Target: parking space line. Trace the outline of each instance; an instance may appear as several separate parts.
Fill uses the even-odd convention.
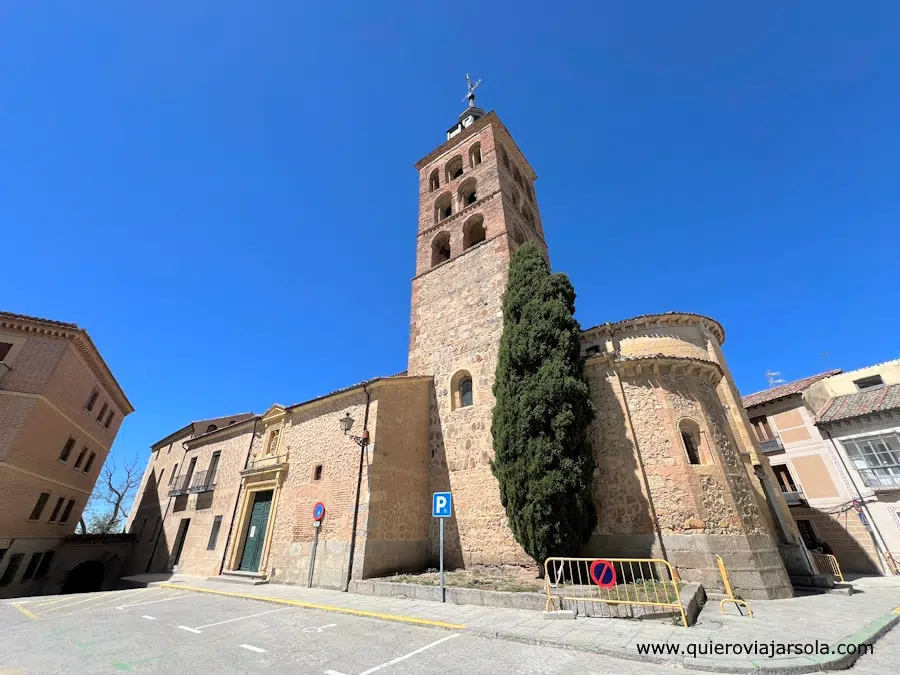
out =
[[[64,609],[68,609],[74,606],[90,602],[98,601],[107,598],[111,594],[117,591],[110,591],[89,597],[66,604],[57,606],[40,613],[44,614]]]
[[[45,607],[56,604],[62,602],[70,602],[79,595],[67,594],[55,599],[50,601],[40,602],[34,605],[35,608],[40,608]],[[91,597],[96,597],[96,594],[91,594]]]
[[[280,604],[310,609],[314,609],[392,621],[458,630],[464,630],[467,626],[460,624],[455,624],[434,620],[360,610],[350,608],[316,604],[265,596],[260,596],[181,585],[159,584],[164,587],[200,593],[206,593],[228,597],[235,597],[276,604]]]
[[[188,592],[184,594],[167,597],[160,599],[143,602],[133,603],[120,606],[117,606],[117,609],[122,609],[150,604],[154,604],[173,600],[191,596]]]
[[[286,607],[277,609],[246,616],[234,618],[224,621],[205,625],[197,627],[194,630],[198,631],[205,628],[221,625],[237,621],[256,617],[287,610],[290,607]]]
[[[267,650],[247,644],[241,644],[240,646],[243,648],[259,653],[265,653]]]
[[[119,592],[116,592],[107,599],[105,599],[91,606],[90,609],[95,609],[102,606],[110,606],[118,602],[121,602],[125,598],[130,598],[138,594],[134,592],[126,594],[123,596],[118,595]]]
[[[14,607],[27,617],[33,620],[39,620],[39,615],[18,604],[11,605]]]
[[[182,625],[178,625],[177,627],[179,628],[190,632],[198,634],[202,632],[193,628]]]
[[[326,670],[325,672],[324,670],[324,675],[347,675],[338,671],[330,670]]]
[[[156,620],[155,617],[147,615],[142,615],[142,618],[150,620]]]
[[[458,632],[457,634],[452,634],[422,647],[407,654],[369,669],[358,675],[369,675],[382,669],[407,659],[442,643],[459,636]]]

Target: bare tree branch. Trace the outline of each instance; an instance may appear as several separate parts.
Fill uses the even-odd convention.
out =
[[[124,525],[128,515],[127,509],[142,479],[142,472],[139,468],[137,458],[125,463],[120,472],[114,459],[110,457],[105,464],[91,498],[91,513],[88,519],[91,531],[109,533]]]

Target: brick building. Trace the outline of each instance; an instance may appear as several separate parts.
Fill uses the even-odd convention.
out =
[[[129,526],[137,532],[160,517],[162,530],[144,536],[146,550],[135,557],[135,572],[176,569],[196,574],[245,573],[278,581],[307,583],[312,549],[317,546],[312,584],[345,588],[349,579],[424,569],[437,561],[437,530],[428,510],[431,491],[453,490],[455,510],[444,537],[449,565],[533,564],[511,535],[490,467],[492,388],[503,325],[501,307],[511,254],[526,241],[534,241],[550,258],[534,187],[536,174],[498,116],[475,107],[472,95],[469,106],[448,131],[446,141],[415,164],[419,175],[419,213],[412,295],[408,370],[399,376],[379,378],[293,406],[273,406],[266,413],[201,433],[183,431],[177,459],[161,452],[168,439],[156,444]],[[750,425],[722,352],[725,330],[714,320],[691,313],[667,313],[602,324],[583,332],[588,377],[598,414],[591,433],[598,466],[594,489],[599,505],[598,526],[584,553],[612,556],[667,556],[686,580],[702,580],[709,588],[721,585],[714,554],[724,554],[736,587],[747,597],[786,597],[792,592],[787,571],[801,578],[812,572],[795,525]],[[191,469],[218,466],[214,488],[191,488]],[[345,413],[354,419],[359,445],[344,434],[339,421]],[[313,527],[312,509],[317,500],[327,505],[322,527]]]
[[[0,312],[0,598],[35,593],[57,572],[54,557],[64,537],[73,533],[123,420],[134,409],[86,331],[73,324]]]

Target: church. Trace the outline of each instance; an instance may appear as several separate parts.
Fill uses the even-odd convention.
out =
[[[455,510],[444,535],[447,567],[535,564],[513,539],[491,470],[493,383],[503,326],[501,304],[512,254],[526,241],[534,241],[549,259],[531,165],[497,114],[477,107],[471,85],[468,105],[441,143],[417,162],[419,206],[415,274],[412,280],[408,368],[401,374],[376,378],[293,405],[274,405],[262,414],[246,413],[190,423],[155,443],[127,527],[137,537],[129,573],[169,571],[213,577],[235,575],[259,580],[346,589],[351,581],[437,567],[438,531],[430,510],[433,491],[452,491]],[[593,489],[598,510],[597,526],[583,552],[584,556],[666,558],[686,581],[700,581],[709,589],[722,587],[714,556],[723,555],[736,590],[748,599],[792,596],[791,577],[810,573],[801,538],[765,456],[761,453],[724,356],[725,329],[714,319],[686,312],[666,312],[605,323],[582,331],[585,371],[596,412],[589,435],[597,463]]]

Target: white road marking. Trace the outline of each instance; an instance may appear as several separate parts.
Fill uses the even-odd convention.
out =
[[[194,633],[200,633],[202,632],[193,628],[182,625],[179,625],[178,628]]]
[[[277,609],[246,616],[239,617],[216,623],[200,626],[194,629],[198,631],[202,629],[225,624],[245,619],[247,619],[265,615],[290,609],[292,607],[285,607]]]
[[[126,604],[127,605],[118,606],[117,609],[122,609],[130,607],[140,606],[148,604],[153,604],[178,599],[185,597],[190,597],[194,594],[188,593],[183,593],[183,594],[150,601]]]
[[[444,642],[459,636],[459,634],[452,634],[420,648],[407,654],[369,669],[359,674],[360,675],[369,675],[382,669],[407,659]]]
[[[345,675],[345,674],[338,671],[331,670],[327,670],[323,672],[326,675]]]
[[[247,644],[240,644],[241,647],[257,653],[265,653],[267,650]]]
[[[150,620],[156,620],[155,617],[147,615],[142,615],[142,619],[143,618]]]
[[[319,627],[304,627],[301,632],[307,633],[311,633],[313,632],[320,633],[324,631],[324,629],[337,626],[337,624],[330,624]]]

